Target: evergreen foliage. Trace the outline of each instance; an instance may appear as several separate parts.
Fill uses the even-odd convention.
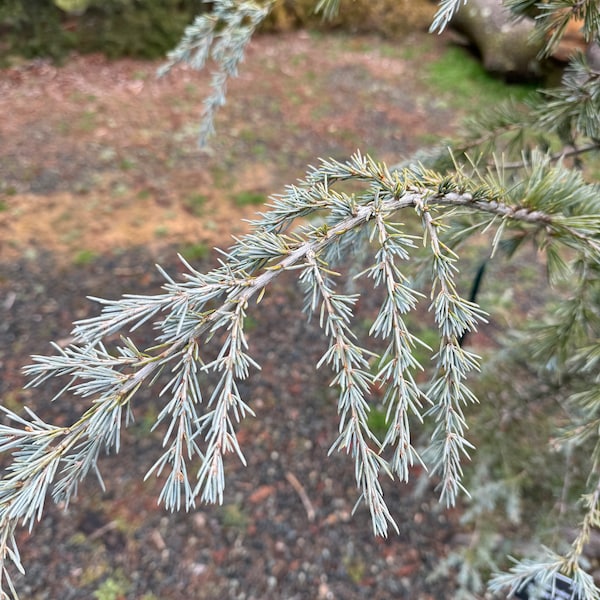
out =
[[[477,458],[474,443],[478,430],[468,431],[475,407],[494,409],[470,382],[481,360],[461,343],[486,317],[483,309],[460,293],[457,281],[462,250],[475,236],[487,238],[488,256],[512,255],[529,243],[545,259],[549,285],[569,288],[558,296],[554,312],[538,322],[519,345],[527,350],[532,369],[542,365],[567,416],[551,442],[567,453],[576,452],[588,477],[581,504],[581,523],[572,545],[518,560],[510,570],[492,577],[490,592],[515,592],[533,580],[544,584],[560,571],[574,580],[575,597],[598,600],[600,594],[581,557],[591,529],[600,525],[600,186],[586,179],[585,159],[600,149],[599,76],[579,55],[565,74],[562,85],[520,105],[504,105],[469,123],[468,135],[449,151],[434,149],[393,168],[358,153],[346,161],[324,160],[273,200],[248,233],[221,255],[219,266],[204,274],[182,259],[187,270],[179,282],[166,274],[162,294],[102,301],[99,315],[76,323],[71,344],[49,356],[35,356],[27,370],[35,387],[59,376],[66,380],[57,398],[72,395],[89,399],[89,408],[75,423],[60,426],[47,423],[27,408],[22,416],[7,408],[0,429],[0,451],[11,453],[12,461],[0,484],[0,568],[4,593],[17,597],[11,578],[11,564],[22,570],[14,534],[19,523],[31,528],[42,515],[47,496],[67,504],[90,471],[103,483],[96,463],[101,452],[119,451],[121,429],[132,421],[132,402],[139,387],[153,385],[160,371],[171,375],[158,395],[165,400],[155,425],[164,427],[163,452],[146,476],[166,474],[159,500],[169,510],[189,509],[199,503],[223,500],[225,454],[245,459],[235,431],[242,418],[253,416],[252,399],[241,397],[240,384],[260,368],[250,353],[244,330],[245,317],[258,306],[269,284],[283,272],[295,272],[305,297],[304,313],[317,318],[329,345],[316,367],[329,367],[338,396],[339,432],[329,451],[347,454],[354,463],[359,502],[369,508],[374,534],[385,535],[396,523],[382,491],[382,476],[407,481],[416,462],[424,464],[437,482],[440,502],[453,507],[469,487],[463,469],[469,458]],[[212,13],[199,16],[170,55],[165,71],[180,61],[202,69],[210,57],[217,65],[201,128],[202,143],[212,134],[217,108],[224,102],[227,79],[235,75],[250,37],[268,13],[271,4],[217,0]],[[541,4],[511,1],[517,12],[540,10],[540,25],[553,45],[566,15],[584,17],[587,37],[599,40],[600,9],[594,0],[557,0]],[[366,266],[356,277],[386,292],[370,330],[361,337],[352,317],[359,296],[343,291],[339,274],[356,254]],[[499,482],[481,481],[473,490],[469,517],[504,503],[510,518],[519,518],[519,481],[507,473]],[[432,314],[437,335],[428,385],[418,384],[415,373],[424,367],[416,357],[423,344],[411,329],[411,317],[424,303]],[[369,423],[371,393],[382,388],[386,419],[383,434],[376,435]],[[432,28],[442,30],[464,0],[442,0]],[[135,341],[135,331],[148,323],[155,328],[155,344],[140,349]],[[477,591],[480,581],[465,562],[458,582]],[[321,0],[317,6],[327,17],[344,8],[339,1]],[[415,440],[415,425],[424,422],[428,437],[423,449]],[[217,380],[209,394],[202,383],[209,374]],[[479,559],[490,549],[482,541]]]
[[[79,2],[39,0],[6,0],[0,7],[0,31],[2,35],[0,54],[18,53],[28,58],[37,57],[50,57],[56,60],[63,60],[73,49],[82,52],[102,52],[110,57],[131,56],[142,58],[161,58],[180,38],[186,26],[194,16],[206,10],[206,4],[201,0],[83,0]]]

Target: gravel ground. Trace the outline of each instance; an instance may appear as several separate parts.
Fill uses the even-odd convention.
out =
[[[156,506],[160,481],[141,482],[160,449],[161,431],[149,433],[150,418],[158,413],[157,396],[144,391],[135,403],[137,423],[125,433],[121,454],[104,458],[100,464],[107,491],[101,494],[95,481],[87,481],[67,514],[52,504],[32,534],[19,534],[27,573],[19,585],[26,599],[128,598],[200,599],[327,599],[450,598],[445,580],[429,581],[453,535],[453,514],[440,510],[430,488],[417,498],[412,487],[385,483],[386,495],[401,532],[386,539],[373,538],[368,513],[362,508],[350,515],[357,496],[351,460],[344,455],[326,456],[337,430],[336,402],[326,370],[313,369],[326,346],[316,323],[306,323],[293,281],[282,281],[262,300],[249,336],[250,348],[263,370],[251,378],[243,391],[258,415],[241,426],[240,436],[249,466],[243,468],[233,456],[227,462],[227,488],[223,507],[199,506],[189,514],[168,514]],[[0,325],[0,347],[16,349],[2,354],[3,372],[18,377],[15,363],[23,363],[30,352],[43,351],[42,339],[56,339],[67,331],[71,316],[84,317],[95,307],[82,299],[83,293],[101,289],[108,298],[126,291],[153,293],[160,282],[144,249],[133,249],[118,261],[122,276],[115,277],[115,260],[102,258],[85,267],[63,270],[47,256],[3,266],[0,272],[5,311],[12,316]],[[83,409],[78,400],[46,404],[53,390],[16,391],[15,382],[4,376],[0,391],[6,403],[27,403],[46,418],[64,423]]]

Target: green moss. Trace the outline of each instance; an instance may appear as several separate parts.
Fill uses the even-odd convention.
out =
[[[164,225],[160,225],[155,228],[154,233],[155,237],[159,238],[163,238],[167,236],[169,232],[168,226]]]
[[[210,249],[208,245],[204,243],[200,242],[201,243],[189,244],[180,248],[179,252],[186,260],[190,261],[198,261],[206,259],[210,251]]]
[[[231,197],[232,199],[237,206],[260,205],[265,203],[267,199],[265,195],[260,193],[248,191],[243,191]]]
[[[73,259],[73,264],[77,266],[82,266],[87,265],[93,262],[98,256],[98,254],[92,250],[88,249],[83,249],[76,254]]]
[[[79,578],[79,585],[85,586],[94,584],[107,574],[109,567],[105,560],[96,559],[84,569]],[[73,537],[70,539],[77,541],[82,548],[85,548],[86,542],[85,536],[83,536],[83,540],[79,537]]]
[[[121,170],[126,171],[128,171],[134,168],[136,164],[135,161],[125,158],[121,160],[120,165]]]
[[[425,81],[439,93],[453,107],[461,107],[486,106],[512,97],[518,100],[522,100],[536,90],[535,86],[522,84],[508,84],[501,80],[490,75],[484,68],[480,61],[465,49],[458,47],[449,47],[441,58],[430,63],[425,69]]]
[[[346,556],[343,560],[344,566],[349,577],[353,583],[358,584],[363,580],[367,572],[367,566],[364,561],[357,557],[350,557]]]
[[[80,116],[77,123],[77,127],[81,132],[88,133],[94,130],[96,126],[96,122],[97,115],[95,111],[89,110],[85,110]]]
[[[205,205],[208,199],[206,195],[200,194],[196,194],[189,196],[182,201],[186,209],[191,213],[196,216],[201,216],[204,212]]]
[[[249,520],[248,516],[238,504],[229,504],[221,508],[220,513],[221,521],[224,527],[240,531],[246,530]]]
[[[93,594],[93,597],[98,600],[118,600],[124,597],[129,591],[131,587],[131,583],[127,579],[121,572],[117,572],[115,575],[105,580]]]

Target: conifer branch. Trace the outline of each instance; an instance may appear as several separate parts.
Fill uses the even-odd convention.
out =
[[[461,489],[462,463],[471,447],[465,436],[467,418],[463,407],[476,400],[464,383],[469,372],[477,368],[477,358],[460,347],[459,338],[483,317],[480,308],[459,296],[454,280],[457,258],[442,239],[446,221],[459,211],[480,217],[480,228],[499,218],[506,230],[515,225],[536,240],[542,232],[554,243],[580,249],[587,263],[598,261],[600,229],[596,215],[598,190],[577,178],[566,178],[561,166],[552,166],[546,156],[535,157],[527,179],[507,191],[497,179],[467,179],[461,172],[449,177],[417,166],[394,171],[358,153],[346,162],[329,160],[310,170],[305,180],[274,199],[271,209],[254,223],[252,232],[236,241],[217,267],[204,275],[185,263],[188,270],[180,283],[167,276],[162,293],[155,296],[127,296],[115,301],[100,300],[103,310],[98,316],[75,323],[72,344],[50,356],[37,356],[26,370],[34,387],[60,375],[68,380],[57,397],[70,393],[89,400],[90,407],[75,424],[59,427],[46,423],[30,411],[23,417],[4,409],[15,425],[0,425],[0,450],[14,454],[9,473],[0,482],[0,522],[5,524],[0,550],[7,579],[6,560],[19,564],[11,532],[20,520],[30,527],[41,517],[46,496],[68,503],[82,478],[92,471],[100,478],[97,463],[101,451],[119,450],[121,429],[132,421],[134,396],[139,387],[151,385],[161,371],[171,370],[171,377],[158,396],[166,399],[155,426],[165,423],[164,453],[146,475],[168,472],[159,500],[170,510],[193,507],[198,496],[202,502],[222,502],[224,485],[223,456],[232,452],[244,463],[234,426],[253,410],[240,395],[237,383],[258,366],[249,354],[243,326],[250,305],[281,272],[296,270],[306,291],[308,314],[319,310],[320,322],[331,345],[319,363],[331,366],[339,393],[340,433],[331,447],[353,455],[357,485],[371,513],[374,532],[383,535],[394,521],[384,499],[378,474],[397,475],[406,481],[412,462],[421,460],[411,444],[410,419],[435,419],[431,458],[433,472],[441,475],[441,500],[452,505]],[[409,331],[402,317],[416,308],[421,298],[400,266],[409,265],[416,238],[393,218],[400,210],[412,208],[419,214],[430,254],[432,285],[431,307],[441,338],[436,356],[437,370],[427,391],[421,391],[413,379],[415,335]],[[369,335],[387,341],[382,353],[356,343],[351,325],[355,297],[334,291],[332,267],[356,247],[346,242],[362,231],[375,247],[372,265],[362,272],[386,293]],[[380,444],[366,423],[372,386],[384,386],[389,430]],[[128,336],[108,350],[116,335],[126,336],[151,321],[156,329],[158,345],[140,350]],[[206,401],[198,378],[202,373],[217,375],[217,386]],[[366,191],[350,196],[335,189],[347,179],[362,184]],[[297,219],[321,212],[324,225],[306,225],[290,230]],[[552,199],[567,192],[578,199],[567,208]],[[383,456],[386,448],[394,449],[391,461]],[[547,182],[539,190],[536,181]]]
[[[18,525],[31,527],[41,518],[47,497],[68,505],[83,478],[93,471],[103,487],[98,462],[101,452],[119,452],[122,429],[132,422],[137,390],[152,386],[163,372],[169,378],[157,395],[164,403],[153,427],[164,427],[163,452],[145,476],[167,474],[158,500],[169,510],[190,509],[200,502],[223,502],[225,454],[233,453],[246,462],[235,431],[243,418],[254,415],[250,401],[242,398],[238,384],[260,368],[251,355],[244,329],[245,316],[260,300],[267,287],[283,272],[295,271],[305,292],[305,312],[317,314],[329,346],[316,367],[329,365],[338,394],[339,433],[329,449],[352,455],[359,500],[369,508],[374,534],[386,535],[389,525],[398,529],[384,497],[380,474],[408,481],[413,463],[422,462],[439,479],[440,501],[452,506],[464,490],[463,465],[473,447],[467,436],[470,407],[478,401],[466,381],[479,364],[478,357],[461,347],[460,340],[484,319],[484,311],[457,292],[458,244],[476,233],[489,234],[492,255],[504,240],[511,249],[530,239],[545,256],[550,283],[569,281],[571,294],[556,310],[556,318],[537,328],[533,356],[574,379],[576,392],[566,402],[574,423],[562,441],[576,445],[594,441],[591,472],[596,479],[600,461],[598,375],[600,360],[600,187],[586,183],[579,172],[565,168],[561,159],[600,149],[600,76],[581,56],[574,58],[560,86],[528,101],[523,107],[505,106],[470,124],[471,133],[447,174],[413,162],[395,170],[358,153],[346,162],[328,160],[309,170],[303,182],[288,187],[252,225],[252,231],[220,256],[219,266],[202,274],[182,259],[187,271],[179,282],[166,275],[161,295],[127,295],[118,300],[94,299],[103,306],[99,315],[75,323],[72,343],[64,348],[54,344],[55,356],[36,356],[25,370],[35,388],[59,376],[67,381],[55,398],[73,395],[86,400],[89,408],[69,426],[52,425],[27,408],[23,416],[3,407],[5,422],[0,424],[0,451],[12,455],[10,464],[0,482],[0,598],[18,598],[11,576],[12,566],[23,571],[14,533]],[[224,102],[229,79],[236,76],[251,36],[270,11],[273,2],[215,0],[212,11],[195,19],[161,71],[162,75],[181,62],[202,70],[210,60],[216,64],[200,127],[201,145],[214,133],[214,116]],[[521,560],[508,572],[493,577],[490,589],[517,591],[533,581],[550,585],[560,571],[572,577],[574,593],[591,600],[600,600],[600,592],[579,563],[592,527],[600,526],[600,484],[584,497],[585,513],[578,535],[565,556],[550,553],[540,561]],[[545,52],[551,52],[573,17],[581,19],[587,41],[600,38],[600,8],[595,0],[508,0],[515,14],[537,13],[538,32],[547,40]],[[415,267],[416,240],[421,238],[429,261],[429,306],[439,337],[430,384],[424,389],[415,382],[417,336],[409,329],[407,316],[424,300],[408,270]],[[356,277],[366,277],[384,295],[366,341],[357,337],[352,324],[357,296],[336,290],[337,268],[341,270],[352,252],[362,252],[371,263]],[[368,424],[375,386],[382,387],[387,429],[381,442]],[[433,420],[433,429],[427,450],[420,455],[413,446],[411,422]],[[441,0],[431,30],[441,32],[466,0]],[[133,338],[137,329],[151,323],[155,329],[155,345],[139,349]],[[418,215],[419,225],[414,233],[396,219],[404,208]],[[330,19],[339,8],[339,0],[319,0],[317,10]],[[502,146],[519,152],[520,160],[497,159]],[[467,224],[450,243],[451,224],[460,218]],[[348,180],[362,187],[362,193],[348,194],[341,185]],[[549,154],[539,150],[558,138],[564,147]],[[207,377],[217,382],[207,397],[204,382]],[[478,148],[484,154],[473,161],[466,152]],[[440,166],[440,152],[427,164]]]

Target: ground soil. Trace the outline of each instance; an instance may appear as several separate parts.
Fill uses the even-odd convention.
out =
[[[301,33],[259,37],[252,43],[240,77],[229,86],[229,102],[216,119],[218,136],[208,150],[199,150],[195,137],[208,77],[180,68],[159,81],[154,76],[158,64],[128,60],[109,62],[101,56],[75,56],[60,67],[44,61],[28,62],[0,72],[0,398],[9,407],[32,406],[45,418],[67,423],[85,407],[78,398],[48,404],[53,389],[23,390],[22,368],[31,353],[46,353],[48,341],[68,338],[72,321],[93,314],[98,308],[84,297],[158,292],[162,279],[153,264],[160,263],[172,274],[182,269],[175,255],[180,250],[195,251],[200,269],[215,262],[215,254],[203,255],[206,248],[226,247],[259,207],[243,205],[249,194],[266,196],[295,181],[318,156],[345,158],[358,148],[394,163],[438,136],[450,134],[459,120],[438,95],[432,98],[421,67],[441,54],[447,41],[422,35],[392,43],[370,38]],[[249,467],[229,459],[226,498],[222,507],[199,506],[188,514],[168,514],[156,506],[161,482],[142,478],[159,453],[162,432],[148,431],[160,402],[152,392],[142,393],[136,403],[137,423],[124,434],[121,454],[101,460],[106,493],[93,481],[86,482],[67,514],[53,505],[33,532],[18,533],[27,575],[16,578],[24,598],[31,599],[310,599],[452,599],[453,581],[431,577],[451,548],[456,530],[456,514],[438,508],[431,485],[417,498],[412,487],[385,482],[386,495],[401,531],[383,540],[372,537],[368,514],[361,508],[351,515],[356,496],[352,463],[347,456],[326,456],[337,429],[335,399],[328,387],[329,374],[313,368],[325,348],[316,323],[306,324],[294,283],[284,278],[262,302],[250,335],[251,347],[263,369],[244,389],[258,416],[240,428]]]

